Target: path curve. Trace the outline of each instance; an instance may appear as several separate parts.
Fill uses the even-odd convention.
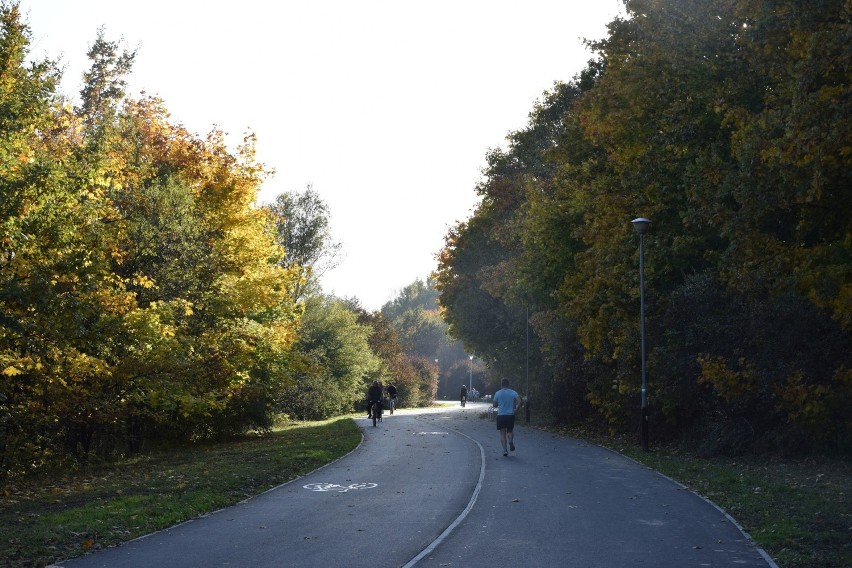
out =
[[[62,563],[62,567],[89,568],[101,566],[187,568],[218,566],[286,567],[345,566],[354,568],[413,567],[557,566],[569,568],[610,568],[616,566],[667,568],[734,566],[749,568],[778,568],[724,511],[670,479],[603,447],[517,425],[516,451],[503,458],[494,422],[485,418],[485,404],[470,403],[465,409],[454,406],[420,410],[400,410],[375,427],[365,419],[357,419],[364,441],[352,453],[308,475],[235,506],[121,546]]]

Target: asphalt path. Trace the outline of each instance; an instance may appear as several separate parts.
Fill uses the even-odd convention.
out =
[[[70,568],[159,566],[164,568],[237,567],[511,567],[515,566],[606,567],[777,567],[724,512],[677,483],[611,451],[573,439],[549,434],[518,424],[515,435],[516,451],[503,458],[494,422],[484,418],[485,404],[470,403],[465,407],[398,411],[374,428],[365,418],[357,420],[364,434],[363,443],[350,454],[314,472],[237,505],[122,545],[60,564]]]

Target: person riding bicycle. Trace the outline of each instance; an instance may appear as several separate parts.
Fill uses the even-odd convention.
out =
[[[368,419],[372,417],[372,405],[377,401],[380,405],[382,401],[382,388],[377,380],[373,382],[368,391],[367,400]]]
[[[468,390],[466,385],[462,385],[460,391],[460,400],[462,405],[464,405],[467,399]]]
[[[397,394],[397,390],[395,386],[391,383],[388,383],[388,385],[386,389],[389,400],[390,398],[394,403],[396,402]]]

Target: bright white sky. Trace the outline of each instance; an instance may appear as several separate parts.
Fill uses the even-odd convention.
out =
[[[146,0],[140,3],[117,0],[21,0],[21,9],[33,32],[32,55],[60,58],[65,70],[64,93],[75,96],[88,63],[85,53],[102,25],[109,40],[125,39],[127,49],[139,48],[129,90],[134,97],[141,91],[162,97],[175,122],[202,136],[218,125],[235,145],[249,129],[258,135],[258,159],[277,172],[261,191],[260,202],[268,202],[284,191],[303,191],[309,183],[329,205],[334,239],[343,243],[345,258],[322,282],[327,293],[358,298],[366,309],[376,310],[417,278],[424,279],[437,267],[436,256],[450,227],[470,216],[477,201],[474,188],[481,175],[487,149],[505,145],[506,134],[524,127],[536,100],[557,81],[569,81],[591,57],[581,40],[605,37],[606,25],[622,10],[621,0],[230,0]]]

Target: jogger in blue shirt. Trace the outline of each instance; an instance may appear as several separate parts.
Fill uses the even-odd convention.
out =
[[[508,457],[507,442],[510,450],[515,452],[514,438],[513,431],[515,419],[515,415],[521,404],[521,400],[517,392],[509,388],[509,379],[504,377],[501,381],[501,389],[496,392],[493,399],[493,406],[498,409],[498,414],[496,420],[496,425],[500,435],[500,440],[503,450],[503,455]]]

